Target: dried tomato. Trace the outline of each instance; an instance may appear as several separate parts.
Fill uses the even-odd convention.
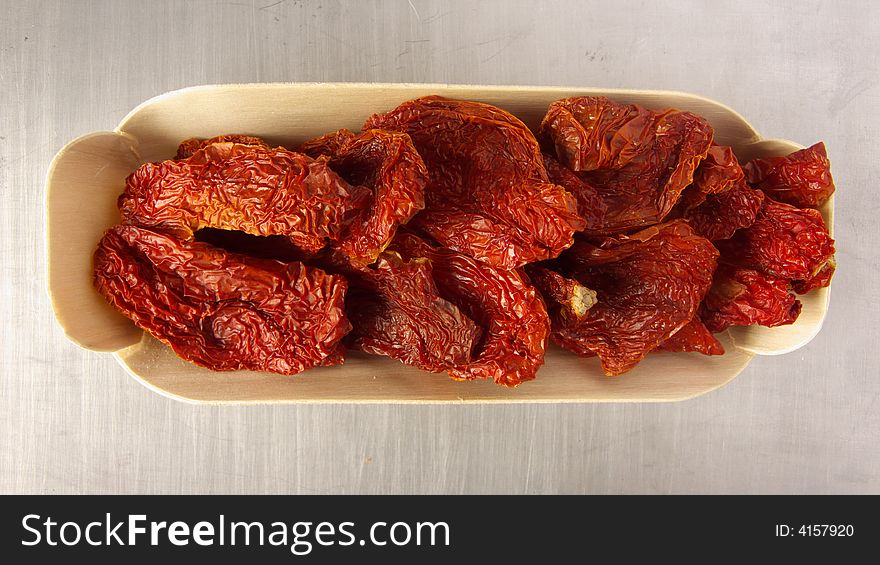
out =
[[[800,209],[787,204],[779,203],[766,197],[755,221],[750,227],[739,230],[731,239],[716,242],[721,254],[721,261],[732,265],[755,269],[778,278],[800,280],[806,280],[815,276],[834,254],[834,241],[830,236],[821,214],[815,209]]]
[[[189,158],[198,151],[206,147],[215,143],[223,143],[228,142],[245,145],[251,145],[260,147],[266,150],[270,148],[266,141],[261,138],[253,136],[237,134],[231,134],[227,135],[222,135],[207,139],[196,138],[192,138],[185,140],[179,145],[175,158],[179,160]]]
[[[766,193],[775,200],[803,208],[820,206],[833,194],[835,187],[830,170],[830,164],[824,143],[820,142],[810,147],[786,156],[752,160],[744,166],[747,181]]]
[[[344,279],[304,265],[252,258],[224,251],[200,242],[184,242],[160,233],[137,227],[120,225],[109,230],[100,242],[94,258],[96,287],[109,303],[155,337],[168,345],[182,358],[213,370],[252,370],[294,374],[317,365],[332,365],[343,362],[344,349],[340,341],[351,327],[344,313],[344,300],[347,284]]]
[[[669,214],[685,187],[691,184],[694,171],[709,150],[714,133],[706,119],[691,113],[669,110],[658,112],[634,105],[619,104],[606,98],[585,96],[559,100],[551,104],[541,124],[540,133],[553,144],[559,161],[597,189],[607,208],[602,227],[595,233],[612,233],[630,230],[660,222]]]
[[[549,180],[553,183],[563,187],[575,197],[579,215],[585,220],[584,230],[596,230],[602,227],[606,210],[606,206],[599,193],[598,189],[567,168],[561,165],[554,157],[545,153],[543,157]]]
[[[741,180],[728,189],[720,193],[706,195],[702,203],[685,213],[685,217],[698,233],[711,240],[715,241],[732,237],[737,230],[751,226],[755,222],[764,200],[764,195],[761,191],[750,188],[745,182]]]
[[[782,158],[756,159],[741,168],[731,148],[713,144],[713,130],[703,117],[672,109],[657,111],[600,97],[574,97],[553,102],[541,124],[538,140],[517,117],[489,104],[427,96],[369,118],[361,134],[342,129],[306,142],[293,152],[246,134],[182,141],[175,159],[144,165],[129,177],[118,202],[124,224],[107,231],[95,254],[95,285],[108,302],[187,360],[215,370],[255,370],[294,374],[314,366],[343,363],[346,345],[460,380],[487,379],[511,387],[534,378],[544,359],[548,337],[581,356],[598,356],[607,375],[625,374],[652,350],[724,354],[714,333],[736,325],[776,326],[795,322],[802,307],[795,295],[828,285],[834,273],[834,242],[816,208],[835,191],[825,148],[822,143]]]
[[[481,337],[474,347],[471,358],[467,363],[448,368],[448,372],[455,380],[492,379],[498,384],[512,387],[534,378],[537,370],[543,364],[550,324],[546,309],[538,293],[517,271],[497,268],[448,248],[436,247],[410,233],[399,233],[389,248],[411,261],[420,258],[426,258],[431,262],[433,279],[442,298],[455,305],[481,328]]]
[[[340,153],[343,147],[354,140],[358,134],[344,128],[307,140],[298,146],[297,150],[314,158],[318,158],[322,156],[333,157]],[[362,173],[365,176],[370,173],[374,173],[374,167],[370,167],[366,174]]]
[[[154,228],[188,240],[196,230],[208,227],[243,231],[255,235],[284,235],[290,237],[294,244],[308,252],[317,251],[331,241],[336,241],[359,211],[369,203],[370,191],[362,187],[352,187],[331,170],[326,159],[313,160],[307,156],[281,148],[269,149],[261,146],[225,142],[208,144],[186,159],[144,164],[126,180],[126,187],[118,202],[124,223]]]
[[[705,194],[712,194],[726,191],[744,179],[744,173],[731,147],[712,144],[706,156],[694,173],[693,183]]]
[[[551,264],[563,274],[596,291],[598,300],[586,313],[585,317],[575,325],[565,325],[555,321],[552,337],[561,345],[581,355],[597,354],[607,375],[619,375],[631,369],[648,353],[692,320],[703,297],[709,288],[716,265],[718,252],[709,241],[695,233],[685,221],[675,221],[650,227],[632,235],[607,238],[599,246],[580,239]]]
[[[794,291],[799,294],[805,294],[814,289],[829,286],[834,273],[836,269],[836,263],[834,257],[831,257],[825,265],[818,271],[816,275],[809,279],[803,280],[793,280],[791,284]]]
[[[584,220],[578,216],[575,199],[561,187],[549,182],[537,141],[525,125],[508,112],[487,104],[429,96],[406,102],[390,112],[375,115],[368,119],[364,128],[391,130],[409,134],[428,168],[430,179],[426,192],[426,208],[412,220],[411,225],[434,238],[443,245],[499,267],[512,269],[533,261],[554,257],[571,244],[574,232],[584,227]]]
[[[700,317],[709,331],[717,333],[731,326],[745,326],[755,324],[772,327],[794,323],[800,313],[802,305],[790,291],[790,285],[787,279],[771,276],[751,269],[720,265],[715,274],[711,288],[700,308]]]
[[[340,130],[309,141],[300,146],[299,151],[316,158],[323,155],[330,158],[330,167],[352,185],[363,185],[372,191],[371,203],[350,223],[350,227],[334,247],[356,262],[364,264],[372,263],[381,251],[385,249],[395,234],[398,225],[407,223],[424,205],[424,192],[428,179],[428,173],[423,161],[407,134],[372,129],[356,135],[347,130]]]
[[[731,147],[712,144],[705,158],[694,172],[693,183],[682,192],[681,200],[677,206],[685,213],[701,204],[710,194],[718,194],[726,192],[744,181],[744,173]]]
[[[584,286],[574,279],[567,278],[555,271],[537,264],[531,264],[524,267],[530,281],[538,290],[544,299],[545,304],[552,320],[561,325],[566,326],[575,324],[586,316],[587,311],[596,303],[596,292]]]
[[[574,171],[581,172],[608,169],[619,169],[626,165],[639,153],[650,148],[654,135],[655,113],[649,110],[635,105],[617,103],[605,97],[583,96],[561,99],[551,103],[539,129],[540,136],[554,148],[557,157],[562,164]]]
[[[660,344],[654,351],[659,352],[695,352],[710,356],[715,355],[722,355],[726,352],[721,344],[699,319],[695,317],[690,322]]]
[[[350,266],[342,271],[351,283],[346,302],[347,312],[354,328],[345,340],[352,346],[368,353],[388,356],[426,371],[441,372],[465,366],[471,362],[472,354],[482,335],[482,329],[454,304],[442,298],[434,282],[432,262],[424,258],[402,259],[398,253],[387,251],[380,255],[376,263],[369,267]]]

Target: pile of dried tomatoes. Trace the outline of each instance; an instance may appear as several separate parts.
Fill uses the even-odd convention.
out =
[[[741,166],[731,148],[714,144],[712,126],[701,116],[671,109],[659,111],[597,97],[569,98],[553,102],[536,133],[510,113],[490,105],[429,95],[368,119],[360,133],[340,130],[303,143],[293,151],[247,135],[185,140],[174,159],[143,165],[129,177],[118,203],[122,222],[106,232],[95,254],[95,287],[113,306],[188,361],[216,370],[251,370],[293,374],[315,366],[343,363],[347,347],[386,356],[430,372],[446,372],[456,380],[487,379],[511,387],[535,377],[550,339],[581,356],[597,356],[607,375],[622,375],[650,352],[725,353],[714,334],[731,326],[791,324],[801,311],[796,294],[829,285],[834,269],[834,243],[817,208],[835,191],[822,143],[787,156],[753,160]]]

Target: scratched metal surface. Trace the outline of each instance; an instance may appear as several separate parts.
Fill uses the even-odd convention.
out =
[[[870,2],[676,2],[671,7],[652,2],[366,2],[243,0],[236,2],[0,2],[0,210],[2,355],[0,359],[0,493],[660,493],[709,492],[880,493],[880,377],[878,373],[877,180],[880,176],[878,142],[880,5]],[[67,342],[54,322],[45,292],[43,182],[51,156],[67,141],[86,132],[110,129],[137,103],[166,90],[197,84],[256,81],[385,81],[568,85],[686,90],[719,99],[743,113],[765,136],[827,142],[839,188],[836,204],[839,268],[826,327],[808,347],[787,356],[759,358],[733,383],[709,395],[681,404],[656,405],[192,407],[162,398],[129,379],[110,357],[84,351]]]

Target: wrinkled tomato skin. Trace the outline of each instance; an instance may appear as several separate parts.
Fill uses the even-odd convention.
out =
[[[694,319],[660,344],[654,351],[659,352],[695,352],[710,356],[723,355],[725,351],[722,345],[698,318]]]
[[[793,280],[810,280],[833,256],[835,251],[834,242],[820,213],[814,209],[800,209],[765,197],[763,204],[753,224],[747,228],[738,230],[731,239],[715,242],[721,253],[721,261],[730,265],[753,269],[778,278]]]
[[[187,158],[144,164],[126,179],[125,189],[118,201],[123,223],[151,228],[187,240],[202,227],[236,230],[259,236],[284,235],[305,252],[317,252],[329,242],[337,240],[346,227],[368,202],[370,192],[362,187],[352,187],[330,169],[326,158],[314,160],[305,155],[282,149],[228,142],[207,144]]]
[[[455,305],[441,296],[434,281],[433,263],[425,258],[404,259],[396,252],[384,251],[374,265],[366,267],[337,260],[333,268],[348,279],[350,286],[346,302],[346,310],[354,329],[345,339],[352,347],[371,354],[387,356],[429,372],[446,372],[470,363],[474,351],[482,336],[482,329]]]
[[[262,149],[270,149],[269,144],[261,138],[253,136],[238,134],[216,136],[208,139],[194,138],[187,139],[180,143],[175,158],[177,160],[187,159],[200,150],[210,145],[217,143],[231,143],[256,146]]]
[[[831,281],[836,270],[836,260],[832,257],[818,272],[816,275],[809,279],[803,280],[792,280],[792,289],[798,294],[805,294],[815,289],[826,287],[830,286]]]
[[[555,323],[552,338],[561,345],[581,355],[598,355],[606,375],[620,375],[632,369],[647,354],[693,319],[704,296],[709,289],[719,253],[709,241],[695,233],[685,221],[677,220],[648,228],[630,236],[608,238],[596,244],[580,239],[557,260],[551,263],[561,273],[596,291],[597,299],[581,321],[573,325]]]
[[[607,207],[601,197],[598,189],[569,169],[561,164],[552,156],[545,153],[543,157],[546,170],[550,181],[565,188],[567,192],[573,195],[576,201],[578,214],[584,219],[585,224],[582,229],[586,231],[594,231],[602,228]]]
[[[674,110],[656,111],[634,105],[620,104],[604,97],[583,96],[564,99],[552,103],[540,126],[540,134],[555,150],[558,161],[596,189],[605,207],[601,227],[587,231],[593,235],[606,235],[636,230],[663,221],[671,212],[685,188],[692,183],[694,172],[709,152],[715,132],[705,119],[692,113]]]
[[[138,227],[121,225],[110,229],[103,237],[94,256],[94,283],[99,293],[113,306],[155,337],[168,345],[182,358],[201,366],[220,371],[239,370],[266,371],[291,375],[319,365],[333,365],[343,362],[345,350],[340,340],[352,328],[343,311],[347,284],[345,279],[296,262],[286,263],[237,255],[201,242],[184,242],[170,236]]]
[[[775,277],[750,269],[721,265],[715,273],[712,286],[701,307],[700,318],[708,330],[716,334],[732,326],[760,325],[774,327],[794,323],[799,315],[802,305],[790,291],[790,283],[787,279]]]
[[[571,244],[574,232],[584,228],[584,220],[578,215],[576,199],[562,187],[549,181],[538,142],[528,128],[517,118],[502,109],[482,103],[429,96],[406,102],[393,110],[370,117],[364,127],[402,132],[409,135],[426,164],[430,177],[426,192],[426,208],[411,221],[413,227],[447,247],[503,269],[515,269],[528,263],[554,257]]]
[[[698,233],[713,241],[717,241],[731,238],[738,230],[749,227],[755,222],[762,207],[765,197],[763,192],[750,188],[745,182],[741,181],[724,192],[706,195],[702,203],[687,212],[684,216]]]
[[[372,263],[389,244],[399,226],[407,223],[425,206],[424,195],[429,173],[408,134],[378,130],[367,130],[357,135],[345,129],[303,143],[298,150],[315,158],[328,157],[331,169],[352,185],[366,187],[371,193],[369,203],[349,224],[347,231],[343,232],[333,248],[345,254],[351,261],[364,265]]]
[[[549,268],[536,264],[532,264],[525,267],[525,271],[531,284],[538,290],[544,301],[554,326],[561,326],[574,325],[583,320],[587,312],[596,302],[596,293],[572,278],[568,278]]]
[[[828,200],[835,191],[835,185],[831,174],[829,161],[824,143],[820,142],[810,147],[793,153],[787,156],[752,160],[745,165],[744,169],[748,182],[775,200],[802,208],[816,208]]]
[[[453,378],[461,380],[487,379],[504,386],[513,387],[534,378],[538,369],[543,365],[550,328],[550,321],[544,304],[539,294],[518,271],[497,268],[450,249],[436,246],[410,233],[400,233],[389,249],[399,253],[406,258],[426,258],[432,262],[434,280],[442,297],[455,305],[482,329],[481,339],[474,349],[473,357],[467,364],[451,368],[448,372]]]

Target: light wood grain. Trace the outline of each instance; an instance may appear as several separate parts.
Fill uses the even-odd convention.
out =
[[[75,2],[3,2],[0,23],[0,210],[2,354],[0,358],[0,492],[277,493],[664,493],[677,492],[880,493],[880,382],[877,350],[880,301],[876,182],[880,175],[880,67],[875,56],[880,29],[880,6],[872,2],[503,2],[439,2],[416,0],[398,2],[243,2],[226,3],[117,1]],[[822,331],[805,347],[785,356],[757,357],[735,380],[710,394],[683,403],[493,405],[191,406],[156,395],[130,378],[111,356],[87,352],[68,341],[55,322],[48,297],[43,186],[52,156],[70,139],[94,131],[112,131],[129,110],[153,95],[198,84],[278,81],[331,81],[589,85],[604,88],[668,89],[699,93],[737,108],[765,137],[790,139],[804,145],[825,140],[837,182],[835,235],[840,249],[830,308]]]
[[[720,337],[729,352],[723,356],[668,354],[650,356],[624,378],[608,378],[603,375],[596,359],[582,359],[552,346],[536,379],[515,389],[501,387],[489,381],[455,382],[443,374],[429,374],[390,359],[350,352],[343,366],[317,368],[291,378],[271,374],[244,371],[216,372],[195,366],[180,359],[164,345],[151,337],[144,336],[143,341],[115,354],[125,369],[149,389],[177,400],[217,404],[349,403],[502,403],[643,402],[684,400],[713,390],[727,383],[742,371],[752,358],[751,354],[735,347],[727,336]]]

